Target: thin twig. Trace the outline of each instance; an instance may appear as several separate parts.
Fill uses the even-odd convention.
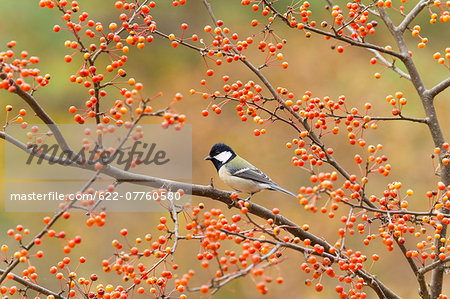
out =
[[[422,0],[417,3],[417,4],[406,16],[401,23],[397,28],[399,31],[404,32],[412,21],[416,18],[419,13],[430,3],[433,1],[429,0]]]
[[[432,263],[422,268],[418,269],[418,273],[422,274],[423,275],[428,272],[436,268],[437,266],[445,264],[449,262],[450,262],[450,256],[448,256],[443,260],[439,260]]]
[[[54,296],[54,298],[59,299],[65,299],[65,297],[64,297],[59,294],[45,288],[39,285],[35,284],[28,280],[22,278],[14,274],[11,275],[13,275],[12,279],[17,282],[24,286],[37,292],[48,296]],[[8,271],[6,270],[0,269],[0,274],[4,275]]]
[[[442,81],[432,88],[428,90],[429,96],[431,96],[433,98],[446,89],[450,86],[450,77],[448,77]]]

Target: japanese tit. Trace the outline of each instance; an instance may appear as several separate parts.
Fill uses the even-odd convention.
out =
[[[260,170],[236,154],[228,145],[221,143],[216,143],[210,150],[209,156],[205,157],[205,160],[210,160],[218,171],[220,179],[230,187],[238,191],[251,194],[249,195],[251,196],[255,193],[265,189],[280,191],[295,197],[295,194],[282,188],[275,183],[266,175]]]

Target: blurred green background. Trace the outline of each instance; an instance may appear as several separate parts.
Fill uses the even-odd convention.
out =
[[[222,114],[203,117],[199,113],[209,104],[198,95],[191,96],[188,91],[192,88],[203,92],[200,80],[204,78],[207,67],[198,53],[182,47],[173,50],[168,41],[157,38],[142,50],[131,48],[126,68],[129,76],[144,84],[144,93],[148,96],[164,92],[155,107],[163,109],[177,91],[186,97],[173,108],[187,115],[187,122],[193,125],[193,183],[208,184],[212,176],[217,188],[228,190],[217,178],[215,169],[204,159],[213,143],[222,142],[229,144],[240,154],[265,172],[284,188],[297,192],[299,187],[309,183],[307,173],[290,165],[292,152],[284,147],[285,143],[296,137],[293,131],[280,123],[269,126],[265,135],[254,137],[252,132],[256,125],[252,122],[242,123],[237,116],[233,104],[224,106]],[[308,89],[317,97],[329,96],[334,99],[343,94],[347,97],[347,107],[354,105],[362,110],[365,102],[373,103],[373,115],[390,116],[391,106],[384,100],[387,95],[402,90],[408,102],[402,113],[414,117],[423,117],[421,103],[410,83],[389,70],[384,71],[380,80],[373,79],[373,74],[384,69],[379,63],[373,66],[369,63],[372,54],[359,48],[349,47],[341,54],[331,50],[331,45],[339,44],[314,35],[307,40],[302,32],[288,29],[278,22],[274,26],[279,37],[288,41],[282,52],[289,63],[287,71],[277,67],[266,68],[264,72],[274,86],[286,87],[299,97]],[[70,105],[81,107],[88,98],[85,88],[69,82],[68,77],[80,67],[78,54],[69,65],[62,58],[73,51],[64,47],[64,41],[73,39],[65,30],[55,34],[52,30],[53,24],[61,24],[60,12],[39,8],[38,1],[22,2],[2,0],[0,4],[0,51],[6,49],[6,43],[11,40],[17,40],[16,51],[27,50],[29,54],[39,56],[41,72],[52,74],[50,85],[35,92],[36,98],[58,123],[72,123],[72,115],[67,112]],[[410,187],[416,192],[409,206],[414,209],[427,209],[429,205],[424,192],[434,189],[437,179],[431,157],[434,146],[424,125],[397,122],[379,123],[379,130],[364,133],[368,144],[382,143],[393,169],[389,178],[373,176],[368,192],[380,195],[390,181],[402,181],[404,191]],[[56,230],[65,230],[68,236],[81,235],[84,241],[72,251],[73,257],[85,256],[89,262],[79,272],[86,276],[93,272],[101,276],[100,282],[113,281],[120,282],[115,274],[101,274],[100,259],[110,257],[113,252],[112,239],[119,239],[119,229],[128,227],[130,240],[152,232],[155,236],[160,213],[108,213],[106,226],[101,228],[89,228],[83,224],[87,217],[82,213],[73,213],[71,219],[57,224]],[[284,195],[267,191],[254,196],[252,200],[270,209],[278,206],[282,214],[300,225],[308,222],[312,231],[333,242],[337,239],[337,230],[340,226],[339,218],[348,212],[342,207],[331,221],[325,215],[308,213],[294,200]],[[444,52],[450,39],[448,24],[428,25],[428,12],[423,12],[419,18],[423,34],[430,39],[426,48],[418,51],[414,38],[406,36],[427,88],[432,86],[448,76],[448,70],[434,62],[432,54],[437,51]],[[363,250],[368,257],[375,252],[381,255],[381,261],[373,266],[372,272],[402,297],[416,297],[418,288],[413,275],[405,261],[400,257],[398,248],[389,254],[378,239]],[[197,33],[205,38],[203,26],[212,23],[201,1],[188,1],[186,5],[173,9],[168,1],[159,1],[154,14],[159,30],[179,36],[181,22],[189,23],[187,34]],[[266,271],[268,275],[286,277],[283,285],[271,283],[266,298],[287,298],[312,297],[317,295],[312,287],[303,286],[304,280],[309,277],[299,269],[304,257],[294,252],[284,251],[288,260]],[[243,37],[257,34],[261,27],[252,28],[249,21],[255,18],[261,19],[260,14],[240,5],[240,1],[224,1],[212,0],[211,3],[218,19],[224,20],[225,25]],[[0,243],[15,244],[6,234],[6,230],[20,224],[31,229],[32,236],[41,228],[43,214],[7,213],[0,207]],[[175,257],[181,268],[178,273],[193,267],[198,274],[192,281],[194,286],[202,284],[209,276],[194,258],[200,246],[195,242],[183,242]],[[120,23],[112,1],[80,1],[81,10],[89,12],[89,18],[104,22],[104,28],[112,21]],[[220,67],[213,67],[217,73],[207,84],[213,90],[221,90],[221,76],[227,74],[234,80],[260,82],[242,64],[226,64]],[[359,150],[348,145],[343,129],[339,136],[326,138],[327,143],[334,148],[337,160],[358,174],[353,162],[353,154]],[[260,298],[251,278],[247,277],[235,281],[220,291],[215,297]],[[48,244],[55,244],[45,251],[46,258],[35,263],[43,266],[39,282],[45,285],[59,285],[53,277],[47,277],[47,269],[63,257],[58,240],[50,240]],[[443,130],[448,128],[448,90],[435,99]],[[324,1],[312,1],[313,21],[329,20]],[[12,104],[16,108],[29,108],[19,99],[4,91],[0,95],[0,105]],[[368,40],[381,45],[394,44],[380,24],[378,33]],[[194,203],[203,202],[209,207],[220,207],[226,215],[236,214],[224,206],[206,199],[194,198]],[[252,48],[246,55],[256,65],[263,63],[265,55]],[[331,282],[324,276],[324,297],[334,296],[335,281]],[[363,238],[355,235],[347,244],[361,247]],[[26,120],[30,123],[37,122],[30,113]],[[199,298],[199,293],[188,294],[188,298]],[[116,96],[110,91],[111,104]],[[2,201],[4,192],[2,183],[0,190]],[[375,295],[367,288],[369,298]],[[4,119],[4,111],[2,107],[0,118]],[[289,1],[279,1],[280,7]],[[335,1],[344,6],[346,1]]]

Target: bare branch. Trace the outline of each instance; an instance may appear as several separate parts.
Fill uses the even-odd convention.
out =
[[[392,35],[393,36],[395,36],[398,31],[396,27],[391,20],[385,10],[384,7],[377,7],[379,14],[380,17],[387,27]],[[399,57],[400,59],[403,57]]]
[[[49,296],[54,296],[54,298],[59,299],[64,299],[66,298],[57,293],[51,291],[39,285],[35,284],[28,280],[22,278],[14,274],[12,274],[13,276],[13,280],[28,288],[33,290],[39,293]],[[7,270],[0,269],[0,274],[5,275],[5,272],[7,275]]]
[[[418,272],[423,275],[428,272],[434,269],[439,266],[444,264],[450,262],[450,256],[447,256],[444,260],[440,260],[433,262],[433,263],[426,266],[422,268],[418,269]]]
[[[433,98],[446,89],[450,86],[450,77],[448,77],[432,88],[428,90],[428,94]]]
[[[430,0],[421,0],[408,14],[397,28],[399,31],[404,32],[407,28],[409,25],[426,6],[427,5],[433,1]]]
[[[356,273],[361,277],[364,279],[365,283],[375,291],[379,298],[381,298],[386,299],[384,298],[393,299],[400,299],[400,297],[398,296],[383,284],[374,276],[364,271],[358,270]]]
[[[175,239],[173,245],[171,249],[172,260],[173,260],[173,256],[176,250],[178,244],[179,236],[179,230],[178,215],[179,211],[177,211],[174,202],[171,200],[169,200],[170,207],[169,210],[172,220],[174,224],[174,228],[173,233],[175,237]]]
[[[403,243],[402,245],[397,237],[395,240],[397,244],[402,252],[410,267],[416,276],[419,284],[419,292],[420,296],[424,299],[430,299],[430,294],[423,273],[420,273],[417,266],[412,258],[407,256],[407,250]]]
[[[370,117],[371,120],[384,121],[409,121],[414,122],[427,124],[427,119],[425,118],[416,118],[403,116],[402,114],[398,114],[400,115],[397,117]],[[342,115],[326,114],[329,116],[341,119],[343,119],[347,118],[347,115]],[[363,119],[363,117],[358,115],[353,115],[354,118]]]

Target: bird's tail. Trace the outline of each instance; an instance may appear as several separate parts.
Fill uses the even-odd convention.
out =
[[[270,186],[272,190],[275,190],[283,192],[297,198],[297,195],[287,190],[286,190],[279,186],[274,184],[273,184]]]

